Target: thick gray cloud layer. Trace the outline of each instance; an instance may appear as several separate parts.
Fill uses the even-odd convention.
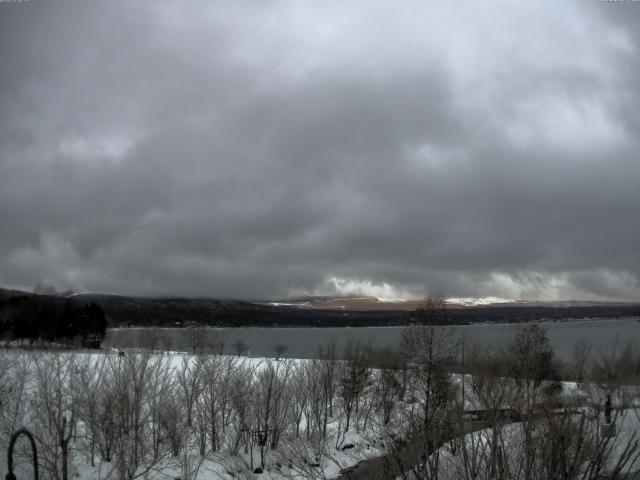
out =
[[[422,295],[427,289],[458,297],[638,299],[640,295],[640,161],[638,157],[640,122],[640,4],[631,2],[482,2],[324,2],[164,1],[57,2],[35,0],[0,5],[0,285],[25,288],[43,280],[61,288],[155,295],[168,294],[258,298],[310,293],[372,294],[386,297]]]

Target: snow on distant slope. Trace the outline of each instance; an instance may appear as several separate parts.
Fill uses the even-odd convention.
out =
[[[530,302],[520,301],[514,302],[513,300],[490,296],[490,297],[477,298],[469,297],[455,297],[446,299],[446,304],[450,305],[471,306],[489,305],[493,304],[506,303],[528,303]]]

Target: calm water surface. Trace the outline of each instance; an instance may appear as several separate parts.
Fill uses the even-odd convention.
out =
[[[397,345],[401,339],[403,327],[319,328],[252,328],[206,328],[204,335],[209,340],[221,334],[226,341],[226,353],[234,353],[232,344],[239,339],[247,345],[251,356],[273,356],[274,345],[284,345],[287,349],[286,356],[297,358],[313,358],[320,347],[336,340],[339,348],[350,339],[366,342],[371,341],[376,347]],[[576,342],[588,341],[596,350],[611,350],[616,343],[620,346],[640,339],[640,323],[637,318],[620,319],[582,320],[551,323],[542,323],[557,354],[563,357],[570,357]],[[455,327],[460,336],[464,335],[466,342],[498,347],[506,345],[523,325],[517,324],[475,324]],[[104,344],[113,347],[142,347],[148,345],[149,329],[139,328],[110,329]],[[160,328],[157,333],[162,337],[159,347],[175,350],[190,350],[187,329],[171,328]]]

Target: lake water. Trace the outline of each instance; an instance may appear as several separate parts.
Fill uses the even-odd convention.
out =
[[[287,349],[285,356],[296,358],[312,358],[317,354],[318,348],[335,340],[340,348],[351,338],[365,342],[371,341],[375,347],[396,346],[401,340],[403,327],[317,328],[206,328],[204,335],[208,340],[217,335],[222,335],[226,342],[225,352],[234,354],[233,343],[240,340],[248,346],[250,356],[274,356],[274,345],[284,345]],[[557,354],[561,357],[569,358],[576,343],[585,341],[590,343],[595,351],[610,351],[616,343],[620,346],[640,339],[640,323],[637,318],[569,321],[552,323],[542,323]],[[498,347],[505,346],[523,326],[522,324],[475,324],[456,327],[457,334],[465,337],[465,342]],[[104,346],[117,347],[143,347],[148,345],[149,329],[137,328],[109,329]],[[158,348],[189,351],[189,336],[187,329],[171,328],[161,328],[156,331],[164,339],[159,342]]]

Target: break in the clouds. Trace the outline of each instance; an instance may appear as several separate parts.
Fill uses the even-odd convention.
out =
[[[35,0],[0,4],[0,285],[27,288],[43,281],[56,287],[130,294],[264,298],[309,293],[371,294],[387,298],[419,296],[430,290],[452,297],[557,298],[637,300],[640,295],[640,113],[640,3],[599,1],[527,2],[324,1],[106,2]]]

